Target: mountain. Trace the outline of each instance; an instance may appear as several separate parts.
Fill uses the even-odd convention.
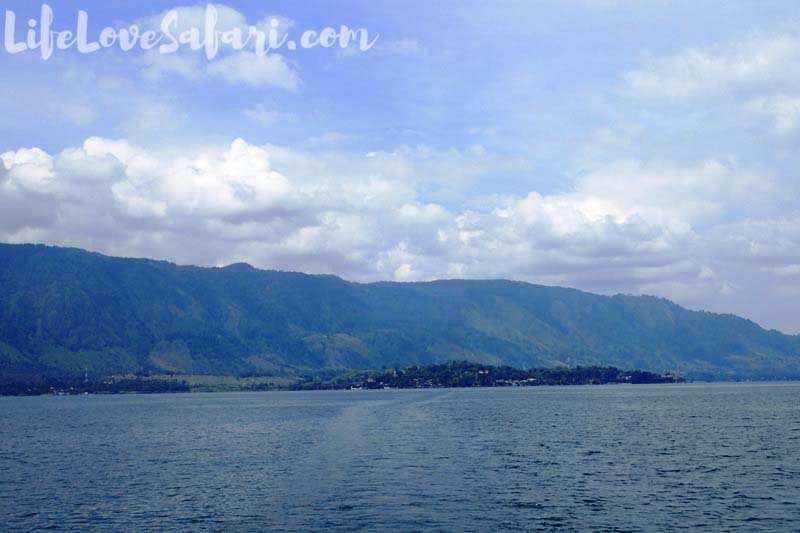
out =
[[[753,322],[735,316],[690,311],[662,298],[617,295],[608,297],[570,289],[499,280],[477,281],[456,280],[419,283],[351,283],[336,277],[258,270],[243,263],[221,268],[203,268],[150,260],[114,258],[80,250],[42,246],[0,244],[0,378],[21,379],[34,375],[105,374],[134,372],[279,375],[428,364],[456,359],[526,368],[568,365],[603,365],[657,372],[676,372],[691,378],[800,378],[800,338],[763,329]]]

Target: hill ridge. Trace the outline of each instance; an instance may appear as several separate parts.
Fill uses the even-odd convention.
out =
[[[608,365],[711,379],[775,379],[800,377],[800,337],[764,329],[755,322],[731,314],[691,311],[659,296],[605,295],[514,280],[437,280],[426,282],[352,282],[337,276],[259,269],[243,262],[221,267],[204,267],[143,258],[122,258],[71,248],[36,245],[0,244],[0,370],[3,376],[58,373],[171,372],[229,374],[257,373],[278,375],[438,363],[455,359],[528,368],[567,365]]]

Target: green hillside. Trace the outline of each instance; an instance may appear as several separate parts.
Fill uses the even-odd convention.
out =
[[[569,289],[506,281],[439,281],[427,283],[351,283],[336,277],[258,270],[242,263],[223,268],[188,267],[150,260],[113,258],[79,250],[30,245],[0,245],[0,371],[6,380],[38,375],[137,373],[250,374],[281,375],[427,364],[460,359],[523,368],[569,365],[604,365],[674,373],[696,378],[800,378],[800,338],[762,329],[755,323],[735,316],[689,311],[666,300],[652,297],[602,296]]]

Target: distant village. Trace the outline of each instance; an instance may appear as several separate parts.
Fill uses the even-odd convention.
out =
[[[307,379],[292,386],[296,390],[347,389],[351,390],[466,387],[501,387],[579,385],[667,383],[684,382],[683,378],[671,374],[661,375],[644,371],[625,371],[612,367],[579,367],[545,368],[529,370],[523,370],[505,366],[497,367],[462,361],[429,366],[414,366],[401,370],[396,369],[379,372],[351,372],[328,379]]]

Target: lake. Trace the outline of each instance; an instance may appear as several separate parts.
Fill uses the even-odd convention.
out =
[[[89,530],[311,531],[326,530],[456,531],[555,530],[663,531],[682,528],[753,531],[800,531],[800,383],[738,383],[477,389],[289,392],[0,398],[0,517],[3,531],[54,529]]]

